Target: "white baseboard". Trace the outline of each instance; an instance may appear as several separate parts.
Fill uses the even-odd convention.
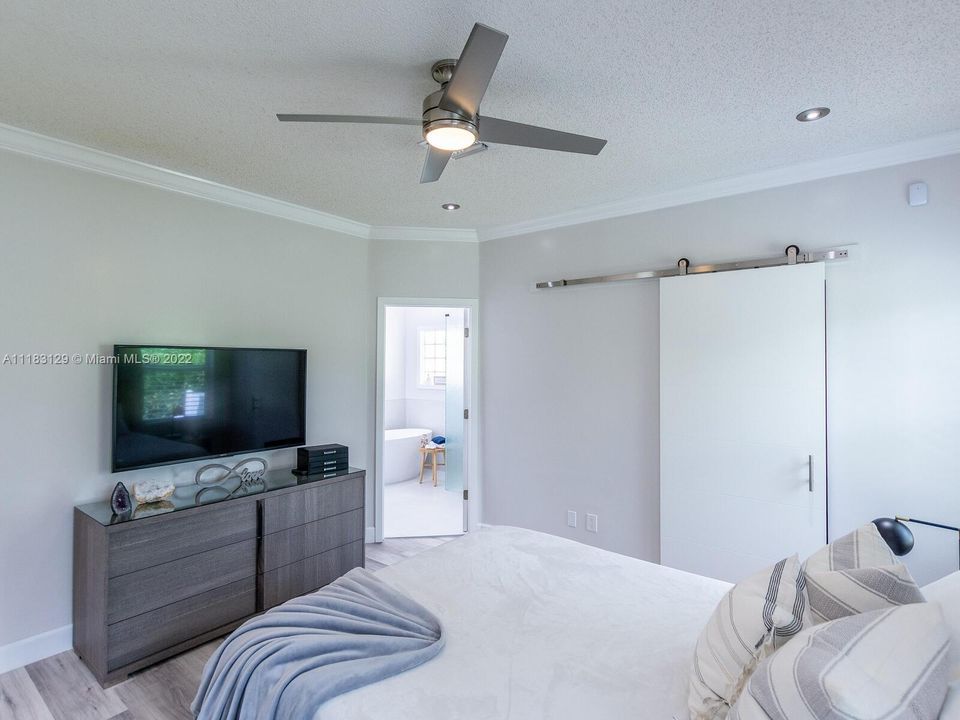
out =
[[[370,526],[365,528],[365,543],[375,543],[375,527]]]
[[[14,642],[0,647],[0,674],[16,669],[37,661],[72,649],[72,625],[67,625]]]

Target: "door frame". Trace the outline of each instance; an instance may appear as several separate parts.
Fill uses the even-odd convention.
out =
[[[377,326],[376,400],[374,474],[374,524],[372,541],[378,543],[384,540],[383,469],[381,459],[383,455],[383,438],[385,426],[385,392],[384,388],[386,307],[440,307],[465,308],[468,312],[469,341],[466,356],[467,371],[465,375],[465,404],[471,415],[465,423],[464,439],[465,443],[464,461],[465,479],[464,487],[469,494],[466,504],[466,531],[474,531],[480,526],[481,506],[479,409],[480,388],[479,359],[479,300],[475,298],[378,297]]]

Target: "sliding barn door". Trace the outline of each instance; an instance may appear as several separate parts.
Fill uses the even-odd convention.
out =
[[[795,552],[804,558],[826,542],[825,312],[823,263],[810,264],[668,278],[660,280],[661,560],[664,565],[735,582]]]

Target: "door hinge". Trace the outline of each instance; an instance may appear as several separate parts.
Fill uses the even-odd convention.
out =
[[[469,411],[468,409],[464,409],[463,414],[463,418],[466,419],[464,420],[469,419]]]
[[[464,327],[464,336],[465,338],[469,338],[470,336],[470,331],[469,327]]]
[[[466,501],[468,500],[468,491],[469,490],[465,489],[463,491],[463,500]]]

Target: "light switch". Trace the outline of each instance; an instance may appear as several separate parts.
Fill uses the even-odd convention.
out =
[[[577,527],[577,512],[573,510],[567,510],[567,523],[568,527],[575,528]]]

